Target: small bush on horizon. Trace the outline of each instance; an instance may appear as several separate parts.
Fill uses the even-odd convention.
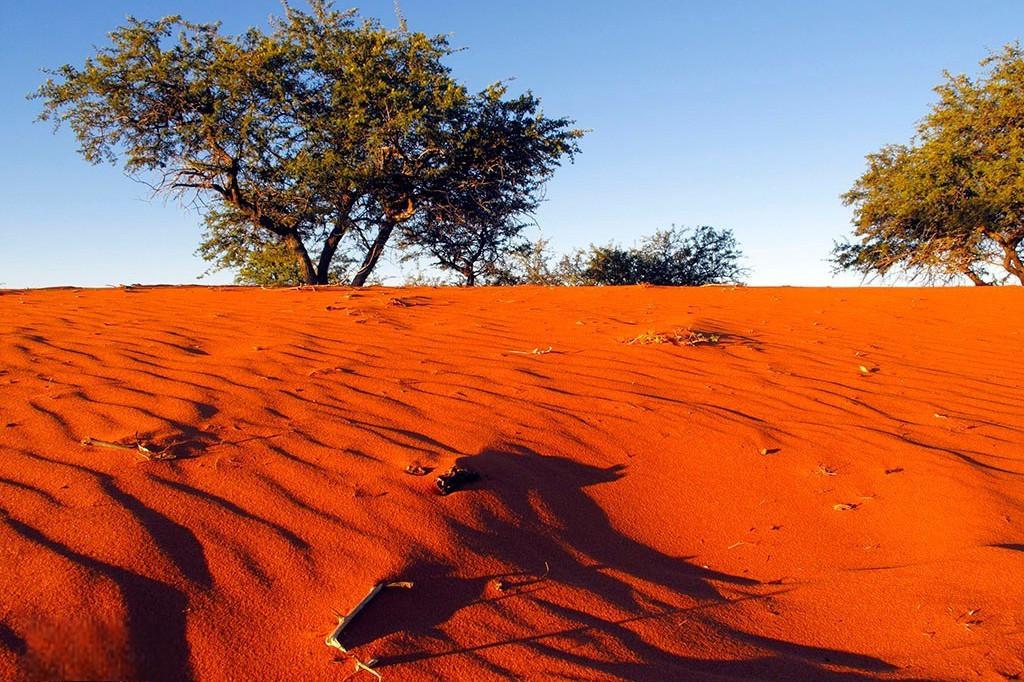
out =
[[[641,239],[638,245],[632,248],[625,248],[612,244],[579,249],[559,259],[550,249],[548,240],[541,239],[505,257],[488,277],[488,283],[498,285],[534,284],[539,285],[598,286],[647,284],[669,286],[698,286],[710,284],[738,283],[748,272],[738,264],[743,255],[731,230],[704,225],[691,229],[673,226]]]
[[[628,249],[611,244],[578,251],[566,260],[561,267],[570,283],[585,285],[629,285],[642,283],[667,286],[698,286],[710,284],[738,283],[747,271],[739,265],[742,253],[731,230],[702,225],[692,229],[673,227],[657,231],[651,236],[642,238],[638,246]]]

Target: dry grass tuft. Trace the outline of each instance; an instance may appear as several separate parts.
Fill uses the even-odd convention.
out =
[[[659,333],[650,331],[625,341],[629,345],[643,345],[666,344],[690,346],[715,345],[719,343],[721,337],[716,333],[697,330],[677,329],[669,333]]]

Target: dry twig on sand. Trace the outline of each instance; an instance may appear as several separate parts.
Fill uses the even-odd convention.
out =
[[[520,588],[540,582],[546,579],[550,573],[550,568],[549,563],[545,560],[543,574],[522,580],[513,581],[507,578],[497,578],[493,581],[494,587],[497,591],[503,593],[514,588]]]
[[[153,461],[162,461],[176,459],[175,448],[188,442],[184,441],[171,443],[159,449],[154,448],[151,444],[139,438],[136,433],[134,444],[128,445],[86,437],[80,441],[81,445],[88,447],[100,447],[123,450],[136,451],[148,460]]]
[[[546,348],[542,348],[538,347],[533,349],[530,351],[508,350],[507,353],[511,354],[534,355],[539,355],[548,354],[553,352],[553,346],[549,346]]]
[[[354,661],[356,671],[365,670],[381,680],[381,674],[372,667],[377,661],[373,659],[363,662],[358,659],[342,645],[338,638],[342,632],[379,592],[385,588],[398,587],[409,589],[413,587],[413,582],[399,581],[400,582],[378,583],[373,586],[363,599],[344,616],[340,617],[337,625],[334,629],[325,639],[325,644],[341,651]]]

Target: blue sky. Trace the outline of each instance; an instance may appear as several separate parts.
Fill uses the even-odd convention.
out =
[[[856,276],[833,277],[825,260],[833,240],[849,231],[849,212],[838,199],[863,169],[865,154],[886,143],[906,140],[928,106],[943,69],[972,72],[987,51],[1022,36],[1024,6],[1018,1],[839,2],[819,1],[624,2],[620,0],[489,2],[477,0],[403,0],[402,6],[412,29],[449,34],[454,45],[467,48],[450,60],[457,77],[476,89],[498,79],[515,78],[513,88],[529,88],[542,97],[548,114],[571,116],[592,132],[582,141],[583,155],[555,175],[537,219],[541,232],[558,250],[613,240],[626,244],[669,223],[733,228],[744,250],[752,285],[857,285]],[[79,62],[128,14],[149,18],[178,13],[196,21],[223,20],[226,30],[239,30],[280,12],[278,2],[207,0],[12,2],[0,8],[0,144],[5,162],[0,167],[0,282],[2,286],[103,285],[131,282],[194,283],[207,265],[193,255],[200,233],[197,215],[148,197],[147,190],[114,167],[91,167],[77,156],[70,132],[33,122],[39,104],[23,98],[41,82],[40,67]],[[395,23],[391,0],[358,4],[363,13]],[[230,281],[230,272],[201,279],[209,284]]]

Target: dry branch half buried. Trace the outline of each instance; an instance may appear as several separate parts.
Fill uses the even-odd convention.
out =
[[[351,656],[347,649],[342,645],[338,638],[341,633],[378,593],[385,588],[399,587],[408,589],[413,587],[413,582],[400,581],[399,582],[379,583],[373,586],[363,599],[344,616],[340,617],[337,625],[334,629],[325,639],[325,644]],[[364,663],[353,657],[357,670],[366,670],[380,679],[380,674],[372,668],[373,660]]]
[[[136,436],[134,444],[129,445],[96,439],[89,437],[84,438],[79,442],[86,447],[100,447],[123,450],[136,451],[149,460],[154,461],[175,459],[174,448],[182,443],[173,443],[159,450],[155,449],[148,443],[140,439]]]
[[[547,348],[542,348],[538,347],[533,349],[530,351],[508,350],[507,353],[509,354],[528,355],[541,355],[548,354],[554,352],[552,346],[548,346]]]

